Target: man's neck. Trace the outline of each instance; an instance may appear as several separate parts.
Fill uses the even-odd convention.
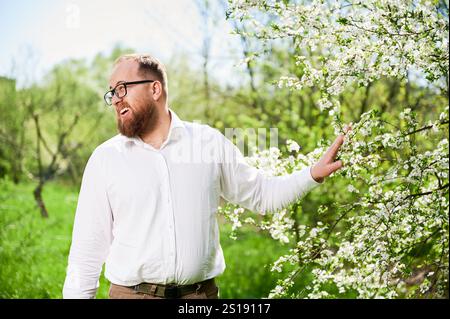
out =
[[[158,118],[154,130],[144,133],[140,138],[146,143],[157,149],[159,149],[166,139],[167,139],[169,132],[171,121],[171,115],[167,107],[163,111],[158,114]]]

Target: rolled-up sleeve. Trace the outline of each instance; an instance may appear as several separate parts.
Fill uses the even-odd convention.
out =
[[[68,260],[67,271],[63,289],[63,299],[94,299],[99,285],[99,279],[103,265],[107,257],[112,239],[112,225],[113,221],[112,214],[106,191],[106,185],[103,162],[100,152],[96,150],[89,159],[83,175],[74,222],[71,245]]]
[[[314,188],[321,184],[313,179],[310,172],[311,166],[284,176],[268,176],[264,174],[262,170],[256,168],[249,165],[238,148],[228,139],[222,135],[221,142],[222,151],[221,176],[220,182],[221,190],[221,196],[228,201],[239,205],[252,211],[264,214],[269,211],[274,211],[283,208],[292,202],[300,198]]]

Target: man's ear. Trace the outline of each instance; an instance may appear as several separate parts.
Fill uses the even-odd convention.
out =
[[[162,86],[161,82],[157,81],[155,81],[152,86],[152,92],[151,92],[155,100],[159,100],[163,94],[162,87]]]

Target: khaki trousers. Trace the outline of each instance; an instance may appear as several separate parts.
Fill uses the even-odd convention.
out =
[[[111,283],[109,291],[109,299],[165,299],[162,297],[154,296],[149,294],[141,293],[136,291],[132,288],[124,286],[117,285]],[[198,292],[194,292],[180,297],[180,299],[218,299],[219,289],[213,280],[209,281],[200,288]]]

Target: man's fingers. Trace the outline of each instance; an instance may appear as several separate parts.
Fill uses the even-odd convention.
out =
[[[343,162],[341,160],[337,160],[339,161],[334,162],[330,164],[329,164],[327,168],[329,169],[329,174],[331,174],[339,169],[343,167]]]
[[[335,157],[339,149],[342,145],[344,141],[344,137],[343,135],[339,135],[332,144],[327,152],[327,155],[329,159],[334,160]]]

